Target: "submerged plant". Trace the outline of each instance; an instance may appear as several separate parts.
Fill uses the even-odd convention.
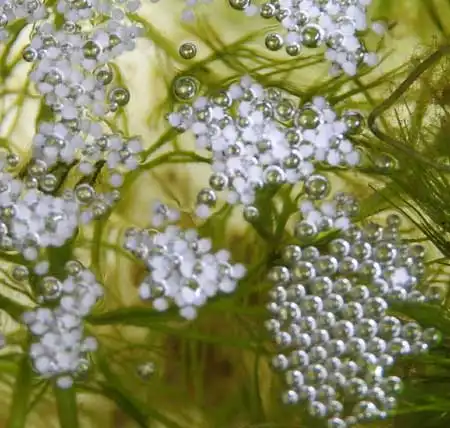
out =
[[[450,327],[448,309],[450,207],[448,193],[448,35],[442,16],[450,11],[446,1],[387,2],[380,0],[312,0],[144,2],[137,0],[0,1],[0,272],[0,384],[3,388],[0,420],[9,428],[48,426],[74,427],[165,427],[322,426],[342,428],[369,423],[373,426],[443,427],[449,424],[448,360]],[[421,36],[423,52],[405,55],[394,39],[405,33]],[[404,12],[408,9],[427,19],[435,47]]]

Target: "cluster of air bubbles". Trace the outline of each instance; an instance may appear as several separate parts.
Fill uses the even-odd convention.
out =
[[[31,23],[44,19],[47,15],[46,8],[41,0],[3,0],[0,4],[0,42],[5,41],[9,35],[7,29],[8,26],[19,20],[24,19]]]
[[[77,24],[66,22],[61,29],[56,29],[51,23],[44,23],[38,27],[32,36],[30,43],[23,49],[23,57],[26,61],[34,63],[30,78],[35,84],[36,88],[46,103],[60,120],[71,121],[84,118],[88,115],[102,117],[128,104],[130,97],[129,91],[123,87],[110,87],[114,80],[114,74],[109,62],[121,54],[134,49],[139,30],[136,26],[124,26],[120,23],[108,22],[104,27],[96,28],[91,32],[82,31]]]
[[[272,51],[278,51],[284,47],[287,54],[291,56],[299,56],[304,48],[313,48],[326,47],[325,58],[331,62],[331,73],[336,74],[342,70],[349,75],[355,75],[359,66],[364,63],[369,66],[374,66],[378,62],[377,55],[372,52],[368,52],[361,37],[370,30],[382,35],[385,31],[384,24],[379,22],[369,23],[366,15],[368,6],[372,0],[270,0],[257,7],[251,4],[251,0],[229,0],[230,5],[235,9],[244,11],[248,15],[254,15],[259,12],[260,16],[265,19],[276,19],[282,28],[279,32],[267,33],[265,40],[266,47]]]
[[[199,96],[190,103],[182,103],[167,117],[170,124],[181,131],[190,131],[194,134],[198,148],[211,152],[212,170],[208,187],[201,190],[197,197],[198,215],[206,217],[217,202],[217,192],[226,192],[227,203],[244,205],[247,217],[251,218],[257,191],[264,187],[281,185],[285,183],[295,184],[306,180],[315,172],[315,164],[319,162],[334,166],[354,166],[359,163],[360,155],[349,140],[351,136],[363,131],[364,123],[361,113],[351,111],[338,115],[323,97],[314,97],[311,101],[300,106],[284,92],[274,87],[265,88],[246,75],[240,81],[208,97]],[[197,86],[195,79],[184,75],[174,82],[174,92],[180,100],[189,100],[195,97]]]
[[[97,283],[94,274],[86,269],[77,261],[73,260],[66,263],[65,268],[68,276],[62,280],[46,274],[48,267],[47,263],[42,263],[36,267],[39,280],[40,297],[44,305],[23,314],[23,320],[35,338],[30,348],[30,354],[35,372],[45,378],[55,378],[58,386],[62,388],[71,388],[74,378],[85,375],[89,367],[88,354],[97,349],[97,341],[93,338],[84,334],[83,320],[91,311],[96,302],[103,294],[103,288]],[[48,308],[48,302],[53,302],[54,306]]]
[[[35,185],[29,186],[30,181],[26,182],[16,179],[9,173],[3,171],[5,164],[0,169],[0,247],[5,251],[20,251],[27,260],[37,260],[41,248],[54,247],[61,247],[72,236],[78,226],[80,218],[79,203],[71,196],[57,197],[46,194],[37,189]]]
[[[118,198],[117,188],[122,185],[125,174],[138,166],[141,143],[137,137],[126,138],[120,133],[113,134],[105,129],[104,116],[118,111],[130,102],[130,94],[127,88],[116,82],[114,69],[111,64],[118,56],[135,48],[137,39],[141,33],[140,27],[129,20],[127,14],[136,12],[140,5],[140,0],[104,0],[84,1],[58,0],[56,8],[63,21],[59,26],[44,18],[34,26],[29,43],[23,50],[23,59],[33,64],[29,77],[43,101],[51,110],[50,119],[39,123],[38,130],[33,139],[33,157],[28,166],[24,179],[25,187],[51,194],[61,189],[65,178],[76,168],[84,177],[71,194],[69,190],[65,194],[67,200],[75,197],[74,192],[87,196],[85,183],[94,184],[99,176],[107,179],[112,191],[104,194],[91,196],[93,206],[88,209],[88,202],[82,202],[84,222],[105,212]]]
[[[300,215],[301,219],[296,224],[294,228],[294,235],[299,239],[306,242],[315,238],[319,233],[328,231],[332,229],[336,229],[344,231],[348,230],[352,224],[351,218],[355,216],[359,210],[359,206],[353,195],[342,192],[334,194],[332,200],[323,200],[328,196],[331,186],[328,178],[320,174],[313,174],[305,181],[304,190],[306,198],[299,202]]]
[[[166,311],[171,303],[178,307],[181,316],[187,319],[195,318],[198,308],[202,306],[211,298],[220,293],[230,293],[234,291],[238,282],[245,274],[245,266],[231,263],[229,251],[223,250],[213,253],[210,239],[200,237],[195,229],[184,230],[170,223],[175,222],[178,218],[178,212],[157,201],[154,207],[154,214],[153,225],[162,229],[152,229],[144,230],[130,229],[126,232],[124,248],[131,252],[145,263],[149,272],[139,288],[140,297],[144,300],[151,300],[154,308],[159,311]]]
[[[439,341],[440,335],[434,328],[423,329],[415,322],[401,320],[387,313],[391,302],[420,302],[431,301],[416,288],[425,275],[425,248],[419,244],[406,244],[399,235],[400,217],[395,214],[389,215],[384,226],[371,222],[361,227],[347,221],[355,210],[354,199],[340,193],[334,200],[333,208],[320,213],[325,217],[347,217],[345,227],[320,250],[312,244],[302,245],[291,244],[283,249],[280,262],[269,271],[268,278],[273,284],[268,307],[271,317],[265,324],[279,350],[272,362],[275,369],[283,373],[287,389],[283,395],[283,402],[290,404],[303,403],[312,416],[327,419],[329,428],[345,428],[361,422],[385,417],[395,406],[402,384],[401,379],[388,373],[398,357],[422,354]],[[303,214],[307,216],[315,211],[312,201]],[[308,238],[318,233],[320,228],[307,232]],[[304,228],[299,237],[304,244]],[[315,219],[308,222],[309,226],[315,223]]]
[[[190,42],[186,42],[182,44],[181,44],[179,48],[179,55],[184,59],[189,60],[194,58],[197,54],[197,47],[194,43]]]
[[[123,181],[123,174],[137,168],[142,147],[139,137],[125,138],[120,134],[105,134],[100,124],[87,120],[77,121],[76,124],[41,122],[37,132],[33,138],[33,163],[30,164],[28,173],[32,177],[36,177],[42,182],[58,184],[56,178],[47,171],[58,164],[71,165],[74,161],[78,162],[77,170],[83,175],[90,176],[99,172],[104,166],[107,170],[110,185],[115,188],[120,187]],[[47,184],[43,190],[52,191],[51,185]]]
[[[77,23],[81,21],[85,21],[97,18],[107,18],[108,20],[120,23],[126,19],[126,14],[137,12],[141,5],[141,0],[58,0],[57,5],[57,11],[64,16],[65,20],[69,22]]]

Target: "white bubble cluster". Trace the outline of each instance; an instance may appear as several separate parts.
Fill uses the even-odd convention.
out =
[[[31,23],[42,19],[47,16],[47,11],[42,1],[38,0],[0,0],[0,42],[7,40],[9,34],[7,28],[7,26],[15,22],[20,19],[25,19]]]
[[[384,31],[383,23],[376,22],[371,25],[367,16],[367,8],[372,0],[270,0],[262,4],[259,11],[262,17],[268,19],[276,18],[283,28],[282,34],[272,33],[266,36],[266,47],[271,50],[278,50],[285,46],[287,53],[292,56],[299,55],[304,48],[317,48],[326,45],[325,58],[332,63],[331,73],[336,74],[342,71],[347,74],[353,76],[357,74],[358,67],[363,63],[369,66],[375,66],[379,60],[374,52],[368,52],[361,37],[370,30],[382,35]]]
[[[40,122],[38,130],[33,140],[33,159],[41,163],[42,174],[61,163],[68,165],[69,170],[76,164],[79,172],[84,176],[97,177],[106,165],[109,184],[114,188],[121,187],[123,180],[123,174],[137,167],[141,144],[138,138],[126,138],[118,133],[107,132],[104,118],[127,105],[131,96],[127,88],[114,84],[115,74],[110,63],[124,53],[134,50],[141,29],[127,18],[127,13],[137,12],[140,1],[72,1],[60,0],[56,8],[65,20],[61,23],[54,23],[50,18],[37,23],[29,42],[23,52],[23,58],[33,64],[29,76],[51,112],[44,113],[52,118]]]
[[[210,239],[199,237],[198,232],[192,228],[184,230],[177,226],[168,224],[160,230],[145,230],[129,229],[126,235],[124,246],[144,262],[150,272],[139,287],[139,294],[143,300],[152,300],[153,306],[157,311],[166,311],[171,303],[178,307],[181,316],[187,319],[195,318],[198,308],[202,306],[211,298],[220,293],[230,293],[234,291],[238,282],[245,274],[245,266],[231,263],[229,251],[223,250],[213,253]],[[154,224],[161,225],[165,222],[177,221],[177,212],[158,202],[156,212],[156,218]]]
[[[10,173],[0,172],[0,243],[1,247],[8,250],[14,249],[21,252],[27,260],[36,260],[41,248],[56,247],[63,246],[67,240],[71,238],[78,226],[80,219],[80,212],[79,205],[74,198],[64,198],[48,195],[36,189],[26,187],[22,181],[14,178]]]
[[[269,271],[269,279],[274,283],[268,307],[272,317],[265,323],[280,351],[273,359],[274,367],[284,373],[287,389],[283,396],[284,402],[290,404],[304,403],[312,416],[326,419],[329,428],[346,428],[361,422],[385,417],[396,405],[397,395],[401,389],[401,379],[387,373],[399,356],[425,353],[440,337],[435,329],[422,329],[416,322],[407,322],[388,314],[390,302],[423,302],[428,300],[417,288],[425,273],[425,249],[419,244],[408,245],[402,241],[399,234],[400,220],[397,215],[389,215],[386,227],[372,222],[362,227],[347,223],[322,250],[312,244],[303,244],[319,236],[320,228],[299,235],[302,245],[293,244],[283,249],[281,262]],[[329,206],[333,209],[321,210],[317,202],[308,201],[303,203],[303,222],[314,226],[316,221],[308,218],[313,213],[319,213],[322,218],[345,214],[348,220],[355,212],[355,199],[340,193]],[[300,227],[302,233],[308,228]]]
[[[84,335],[83,320],[90,312],[97,301],[103,294],[103,288],[97,283],[94,275],[88,270],[81,267],[78,262],[70,261],[67,269],[73,273],[60,282],[57,278],[43,277],[42,282],[48,286],[51,282],[53,289],[52,299],[57,299],[57,305],[53,308],[43,306],[24,314],[23,319],[31,332],[37,340],[31,345],[30,352],[34,368],[39,375],[46,378],[55,378],[59,387],[68,388],[72,386],[74,377],[83,373],[88,367],[87,353],[97,350],[97,342],[94,337]]]
[[[356,112],[347,112],[339,116],[323,97],[315,97],[311,102],[298,107],[287,95],[277,88],[265,88],[247,76],[240,81],[210,97],[198,97],[192,105],[184,104],[168,116],[169,123],[175,128],[194,133],[198,148],[211,151],[212,169],[213,173],[210,178],[211,189],[204,189],[199,196],[200,214],[207,213],[208,206],[212,206],[216,203],[215,191],[227,191],[227,202],[233,204],[238,203],[248,207],[254,203],[258,189],[271,185],[279,185],[285,183],[295,184],[306,180],[315,171],[315,163],[322,162],[332,166],[353,166],[359,164],[359,155],[348,138],[350,134],[360,132],[362,125],[362,116]]]

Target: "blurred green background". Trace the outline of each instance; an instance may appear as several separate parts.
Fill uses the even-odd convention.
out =
[[[109,320],[99,317],[88,326],[99,338],[101,345],[85,384],[77,388],[77,410],[80,428],[127,428],[143,426],[154,428],[257,428],[320,427],[318,422],[307,419],[299,409],[283,406],[280,401],[281,381],[272,372],[268,363],[274,351],[264,331],[266,290],[265,271],[258,264],[270,251],[270,243],[264,242],[236,216],[219,216],[202,230],[212,236],[216,246],[230,249],[234,259],[254,267],[250,280],[244,281],[237,296],[216,302],[204,310],[194,323],[180,322],[177,316],[170,316],[162,322],[143,316],[142,312],[125,309],[143,307],[137,296],[137,287],[144,274],[143,267],[120,251],[120,237],[125,227],[132,225],[143,227],[148,223],[148,204],[155,198],[177,203],[186,213],[192,209],[197,192],[206,178],[204,166],[196,164],[159,165],[133,175],[122,200],[109,218],[84,233],[77,241],[77,252],[88,265],[93,255],[98,263],[96,268],[107,291],[107,297],[98,310],[99,314],[124,308]],[[197,21],[189,26],[179,24],[184,1],[162,0],[156,4],[146,1],[138,19],[144,26],[146,36],[139,41],[137,50],[122,57],[116,63],[131,94],[130,106],[112,120],[128,135],[142,135],[146,148],[164,140],[167,147],[193,148],[192,140],[166,133],[165,115],[174,105],[171,88],[174,78],[183,73],[199,79],[201,92],[208,92],[248,72],[264,84],[280,86],[302,100],[319,93],[334,101],[337,109],[357,108],[368,114],[390,94],[424,57],[448,42],[450,31],[450,0],[372,0],[371,18],[387,20],[391,29],[379,49],[383,60],[376,70],[364,72],[360,78],[328,78],[327,66],[306,55],[295,59],[268,52],[263,48],[267,22],[257,17],[250,18],[230,8],[226,0],[218,0],[196,7]],[[405,228],[412,240],[427,236],[431,257],[445,262],[450,254],[446,238],[450,223],[447,172],[435,172],[440,191],[429,192],[431,172],[424,160],[446,165],[450,155],[446,107],[450,102],[449,60],[444,59],[418,79],[383,118],[383,130],[416,150],[420,157],[414,158],[378,140],[368,132],[358,142],[364,155],[364,165],[356,171],[332,174],[334,185],[362,197],[363,217],[382,215],[394,203],[411,214],[411,222]],[[446,427],[450,425],[450,356],[445,346],[424,361],[402,361],[395,370],[406,379],[406,392],[396,417],[372,426],[419,427]],[[28,85],[28,65],[14,62],[29,34],[24,30],[13,44],[1,51],[2,90],[0,94],[1,142],[26,156],[40,104]],[[60,423],[51,388],[47,383],[36,380],[33,386],[26,428],[59,427]],[[19,360],[0,355],[0,427],[13,427],[8,420]],[[10,343],[21,343],[23,332],[3,310],[0,316],[1,327],[10,334]],[[184,61],[178,55],[178,46],[187,40],[197,43],[198,55],[194,60]],[[449,282],[445,263],[430,266],[433,284],[445,285]],[[154,368],[147,377],[137,369],[148,362]],[[193,222],[187,213],[182,220],[186,226]],[[425,322],[433,322],[425,313]]]

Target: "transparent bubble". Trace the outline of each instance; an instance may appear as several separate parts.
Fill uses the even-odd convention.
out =
[[[321,118],[319,114],[315,109],[311,108],[302,108],[296,116],[296,125],[302,128],[309,129],[314,129],[318,127],[321,121]]]
[[[328,245],[328,249],[330,254],[336,257],[340,258],[344,257],[348,255],[350,251],[350,244],[347,240],[340,238],[331,241]]]
[[[366,318],[359,320],[356,326],[356,334],[360,337],[366,339],[370,338],[375,337],[378,331],[378,323],[374,320],[369,318]]]
[[[369,401],[361,401],[355,405],[352,412],[356,417],[359,420],[370,420],[377,416],[378,414],[378,410],[375,404]]]
[[[290,405],[297,404],[299,400],[299,398],[298,393],[294,390],[287,390],[289,391],[285,391],[282,395],[282,402],[285,404]]]
[[[317,401],[313,401],[309,403],[308,407],[308,411],[311,416],[319,418],[322,418],[326,416],[327,410],[326,406],[324,403]]]
[[[345,353],[346,351],[346,346],[344,341],[339,339],[332,339],[327,342],[325,346],[327,351],[330,356],[339,357]]]
[[[328,384],[333,387],[337,389],[341,389],[345,387],[347,380],[345,376],[341,373],[339,372],[333,371],[329,376],[327,380]]]
[[[311,285],[310,285],[312,293],[316,294],[318,296],[325,297],[331,294],[333,290],[333,284],[332,280],[328,277],[316,277],[318,278],[313,278],[311,281]]]
[[[330,418],[327,422],[327,428],[347,428],[348,426],[346,422],[342,419],[338,417],[332,417],[334,418]]]
[[[273,319],[266,320],[264,324],[267,331],[272,332],[277,332],[280,330],[281,326],[281,324],[279,320],[275,319],[271,318]]]
[[[25,61],[28,62],[34,62],[38,57],[38,51],[30,46],[26,46],[23,50],[22,52],[22,56]]]
[[[379,355],[383,354],[386,350],[387,346],[386,342],[382,339],[378,337],[373,337],[367,341],[367,351],[375,355]]]
[[[116,104],[120,107],[126,106],[129,103],[130,99],[130,95],[129,90],[123,87],[118,87],[111,90],[108,97],[109,97],[109,101],[114,104]]]
[[[312,316],[305,316],[298,323],[301,329],[306,332],[310,332],[314,331],[317,327],[317,325],[316,318]]]
[[[201,190],[200,191],[197,196],[197,204],[203,204],[208,206],[211,207],[215,206],[217,199],[215,192],[211,189],[205,188]]]
[[[369,389],[365,381],[359,378],[354,378],[348,380],[345,386],[345,393],[350,396],[356,399],[361,399],[367,396]]]
[[[292,367],[305,368],[308,366],[310,361],[309,356],[307,352],[303,350],[294,350],[289,356],[289,363]]]
[[[221,173],[216,173],[212,174],[209,180],[209,183],[212,189],[220,191],[225,189],[227,187],[228,183],[228,178],[225,174]]]
[[[88,40],[83,46],[83,54],[85,58],[92,59],[96,59],[101,52],[101,46],[95,42],[91,40]]]
[[[294,233],[297,238],[302,239],[310,239],[314,237],[318,232],[317,227],[313,224],[304,221],[303,221],[296,223]]]
[[[46,192],[53,192],[57,187],[59,183],[57,177],[53,174],[46,174],[39,180],[41,189]]]
[[[289,362],[286,356],[282,354],[279,354],[272,358],[272,364],[273,368],[280,371],[284,371],[288,368],[289,364]]]
[[[288,99],[282,99],[276,104],[275,109],[275,114],[277,118],[281,121],[288,121],[292,119],[294,115],[296,109],[294,103]]]
[[[265,38],[265,45],[268,49],[272,51],[276,51],[280,50],[283,46],[283,40],[282,36],[276,33],[270,33],[272,34],[268,34]]]
[[[262,18],[269,19],[275,16],[277,10],[274,4],[266,3],[267,4],[263,4],[260,9],[260,15]]]
[[[342,307],[341,311],[343,316],[348,319],[354,322],[364,317],[364,312],[363,308],[361,304],[357,302],[349,302]]]
[[[13,268],[12,273],[12,278],[16,281],[20,282],[24,281],[28,279],[29,271],[27,267],[22,265],[18,265]]]
[[[290,274],[289,269],[283,266],[276,266],[272,268],[271,269],[268,274],[268,280],[274,283],[281,283],[279,284],[287,283],[290,279]]]
[[[284,183],[286,179],[286,176],[284,170],[278,166],[274,165],[270,166],[269,166],[264,170],[263,177],[265,183],[271,185],[279,185]]]
[[[323,365],[317,364],[312,364],[314,365],[310,365],[306,371],[305,376],[305,380],[306,380],[308,384],[319,385],[325,382],[328,376],[328,373],[326,369]]]
[[[351,257],[345,257],[340,261],[339,266],[339,272],[344,275],[348,274],[356,273],[359,267],[358,261],[355,258]]]
[[[283,348],[283,347],[287,347],[291,345],[292,343],[292,338],[290,334],[286,332],[276,332],[274,338],[277,345]]]
[[[379,336],[383,338],[388,340],[396,337],[401,334],[401,322],[397,318],[390,316],[386,316],[378,323],[378,332]]]
[[[83,204],[88,204],[92,202],[94,200],[95,196],[95,192],[94,188],[90,185],[86,183],[84,183],[76,186],[75,191],[75,195],[78,201]]]
[[[328,195],[330,190],[330,185],[329,181],[325,176],[316,174],[311,176],[306,180],[305,185],[305,190],[308,196],[313,199],[317,200],[322,199]]]
[[[396,158],[395,158],[391,155],[387,153],[381,153],[376,156],[374,160],[375,167],[383,171],[388,172],[395,170],[398,168],[398,162]]]
[[[179,55],[184,59],[188,60],[192,59],[196,56],[197,52],[197,48],[195,44],[191,42],[188,42],[181,44],[179,48]]]
[[[324,309],[333,313],[337,312],[340,308],[341,309],[344,304],[344,300],[342,296],[338,294],[334,294],[332,293],[325,299],[324,300]]]
[[[38,159],[33,161],[33,163],[29,166],[28,170],[29,174],[33,177],[38,177],[45,174],[47,170],[48,166],[44,161]]]
[[[254,206],[245,206],[243,212],[244,219],[250,223],[255,221],[259,218],[260,214],[258,208]]]
[[[113,81],[114,75],[113,70],[107,65],[95,69],[97,70],[94,71],[94,75],[97,81],[101,84],[105,86],[109,84]]]
[[[365,314],[367,317],[376,318],[380,318],[384,316],[388,306],[385,300],[380,297],[370,297],[364,304],[364,310]]]
[[[347,112],[343,115],[342,120],[343,120],[345,124],[347,129],[346,133],[351,135],[360,133],[362,129],[364,126],[364,119],[361,113],[357,112]]]
[[[64,268],[68,275],[72,276],[76,276],[81,273],[84,269],[83,265],[78,261],[76,260],[70,260],[65,264]]]
[[[291,44],[287,45],[285,49],[287,54],[290,56],[294,57],[300,55],[301,51],[301,45],[297,43],[293,44]]]
[[[62,286],[60,282],[57,278],[49,276],[45,276],[39,286],[40,292],[45,300],[54,300],[60,297],[62,290]]]
[[[360,369],[359,365],[354,361],[350,360],[343,362],[341,367],[338,371],[343,374],[346,378],[350,379],[355,377],[359,373]]]
[[[323,312],[317,315],[317,324],[319,328],[322,328],[331,329],[334,325],[336,323],[336,319],[335,315],[331,312]],[[327,303],[326,299],[323,306]]]
[[[297,302],[301,302],[302,300],[306,295],[306,290],[304,286],[300,284],[293,284],[288,287],[287,292],[287,297],[290,301]]]
[[[173,90],[176,97],[182,100],[190,100],[195,97],[198,88],[197,82],[193,77],[187,76],[183,76],[176,78],[173,84]]]
[[[294,265],[291,270],[292,279],[295,281],[299,281],[300,282],[308,280],[313,278],[316,276],[316,272],[314,267],[311,263],[304,261],[306,262],[299,262]]]
[[[229,3],[232,8],[236,10],[244,10],[250,5],[251,1],[252,0],[228,0]]]
[[[440,343],[442,339],[442,335],[441,334],[437,329],[433,328],[427,328],[423,331],[422,336],[422,340],[426,343],[431,346],[434,346]]]
[[[399,355],[406,355],[410,353],[410,346],[408,342],[409,341],[404,340],[401,338],[394,338],[388,343],[387,350],[390,354],[394,356]]]
[[[87,358],[83,358],[78,361],[77,367],[75,372],[75,376],[79,379],[83,379],[84,380],[86,379],[89,372],[90,366],[89,360],[85,359]]]
[[[305,46],[309,48],[316,48],[322,43],[324,34],[323,30],[319,25],[309,24],[302,29],[301,36],[301,43]]]
[[[290,370],[286,372],[285,377],[287,385],[293,387],[297,387],[303,384],[304,380],[304,378],[302,372],[298,370]]]
[[[308,246],[303,249],[303,259],[306,261],[313,262],[317,261],[320,255],[320,252],[318,248],[313,246]]]
[[[287,292],[285,288],[281,286],[276,286],[269,291],[268,295],[270,299],[278,303],[286,302],[287,298]]]

